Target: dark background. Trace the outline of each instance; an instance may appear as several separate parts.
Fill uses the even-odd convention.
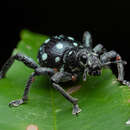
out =
[[[125,3],[112,3],[94,3],[96,2],[91,3],[87,1],[84,3],[73,3],[60,1],[60,4],[51,1],[47,3],[47,2],[41,0],[33,2],[28,0],[26,1],[14,1],[8,0],[7,6],[3,12],[4,16],[3,20],[4,22],[4,28],[6,32],[4,34],[5,38],[3,44],[1,41],[0,54],[0,67],[5,62],[10,55],[12,51],[16,46],[17,42],[20,40],[19,35],[20,31],[25,28],[35,32],[48,35],[52,35],[63,34],[75,37],[77,40],[81,40],[83,32],[87,30],[91,32],[93,37],[94,46],[99,43],[101,43],[109,50],[115,50],[120,53],[120,55],[129,63],[126,67],[126,79],[130,76],[129,72],[130,70],[130,21],[129,16],[130,18],[130,13],[129,4]]]

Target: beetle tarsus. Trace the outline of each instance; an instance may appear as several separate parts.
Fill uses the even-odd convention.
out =
[[[16,100],[12,101],[8,104],[10,108],[11,107],[17,107],[25,102],[24,101],[23,99],[18,99],[20,100]]]
[[[75,115],[76,115],[81,112],[81,110],[78,105],[79,104],[75,104],[73,107],[73,109],[72,114]]]
[[[127,85],[126,86],[130,87],[130,82],[126,80],[124,80],[121,82],[123,85]]]

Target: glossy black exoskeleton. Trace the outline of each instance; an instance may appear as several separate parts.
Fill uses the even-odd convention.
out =
[[[111,51],[107,52],[103,45],[99,44],[92,48],[92,40],[91,36],[89,32],[85,32],[83,36],[83,41],[81,42],[76,41],[74,38],[65,36],[64,35],[54,36],[46,40],[41,46],[38,53],[38,57],[39,65],[38,65],[30,58],[26,56],[19,53],[11,57],[5,64],[2,69],[0,73],[0,78],[3,78],[10,67],[13,63],[15,59],[21,61],[27,66],[33,69],[34,69],[34,71],[29,78],[26,85],[24,93],[22,99],[13,101],[9,103],[9,106],[19,106],[19,105],[24,103],[28,98],[28,93],[34,77],[38,75],[43,75],[47,74],[50,78],[52,83],[52,86],[57,90],[68,100],[73,104],[73,109],[72,113],[74,114],[78,114],[81,110],[77,104],[78,100],[78,99],[74,98],[67,93],[59,84],[61,82],[66,82],[76,80],[76,78],[83,74],[83,79],[85,82],[87,75],[87,74],[92,75],[101,75],[101,69],[106,66],[108,66],[112,64],[117,64],[118,74],[118,79],[120,82],[122,84],[130,86],[130,82],[124,80],[124,64],[126,64],[126,62],[122,60],[121,56],[116,52],[115,51]]]

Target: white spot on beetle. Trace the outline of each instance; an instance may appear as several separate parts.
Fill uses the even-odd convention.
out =
[[[55,60],[55,62],[59,62],[60,61],[60,57],[56,57]]]
[[[42,47],[40,47],[40,52],[42,49]]]
[[[74,38],[72,37],[68,37],[69,40],[74,40]]]
[[[69,54],[70,56],[72,53],[72,51],[70,51]]]
[[[59,49],[62,49],[63,48],[63,44],[59,43],[55,46]]]
[[[81,45],[78,47],[83,48],[83,46]]]
[[[47,39],[47,41],[46,39],[44,43],[48,43],[50,40],[51,39]]]
[[[42,56],[42,60],[46,60],[47,58],[47,54],[45,52]]]
[[[78,45],[75,41],[73,44],[74,46],[78,46]]]

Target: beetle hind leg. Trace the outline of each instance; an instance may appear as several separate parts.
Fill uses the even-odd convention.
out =
[[[29,78],[27,82],[25,87],[24,92],[22,99],[16,100],[9,103],[9,106],[12,107],[16,107],[24,103],[28,100],[28,96],[30,88],[34,80],[35,75],[36,76],[43,75],[49,75],[50,76],[54,74],[55,72],[53,69],[44,67],[39,67],[34,70],[36,71],[32,73]]]
[[[33,72],[29,78],[29,79],[26,84],[26,85],[22,99],[11,101],[9,104],[10,107],[16,107],[22,104],[26,101],[28,100],[28,95],[30,88],[31,85],[33,81],[34,77],[35,75],[36,77],[36,73]]]
[[[39,67],[34,70],[36,71],[32,73],[29,78],[27,82],[25,87],[24,92],[22,99],[16,100],[13,101],[9,103],[9,106],[12,107],[16,107],[24,103],[28,100],[28,96],[30,88],[34,80],[35,75],[36,76],[43,75],[49,75],[50,76],[54,74],[55,72],[53,69],[44,67]]]

